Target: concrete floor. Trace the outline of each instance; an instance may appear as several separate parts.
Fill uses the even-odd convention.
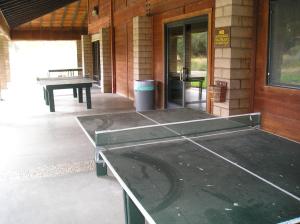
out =
[[[42,90],[39,86],[31,84],[30,88],[25,89],[21,86],[15,86],[1,96],[5,99],[0,102],[0,223],[6,224],[19,223],[28,223],[32,224],[39,223],[50,224],[76,223],[119,224],[124,222],[122,191],[116,180],[111,177],[97,178],[94,169],[94,148],[79,127],[75,119],[75,115],[92,114],[133,110],[132,102],[119,96],[110,94],[101,94],[98,88],[92,89],[92,96],[93,110],[86,110],[86,104],[80,104],[72,96],[72,90],[62,90],[55,92],[56,113],[50,113],[48,107],[44,105]]]

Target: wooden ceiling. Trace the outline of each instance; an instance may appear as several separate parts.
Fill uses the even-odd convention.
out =
[[[23,24],[14,28],[14,30],[52,30],[50,29],[57,30],[87,30],[87,0],[79,0],[74,2],[56,10],[30,21]]]
[[[77,0],[0,0],[0,8],[7,22],[11,29],[12,29],[22,24],[30,21],[41,16],[60,8],[66,5],[76,1]]]

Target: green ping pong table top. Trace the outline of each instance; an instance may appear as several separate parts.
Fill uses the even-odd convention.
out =
[[[130,131],[136,127],[146,127],[175,122],[214,119],[211,115],[189,109],[151,111],[139,113],[131,112],[127,113],[95,115],[78,117],[78,121],[91,141],[95,145],[98,174],[104,175],[108,166],[124,190],[124,198],[127,224],[142,223],[145,218],[150,223],[164,224],[175,223],[283,223],[300,223],[300,147],[298,143],[261,130],[257,126],[245,128],[237,128],[197,135],[187,136],[180,135],[175,138],[164,138],[151,141],[135,142],[131,144],[118,145],[113,147],[97,145],[96,131],[100,134],[128,129]],[[176,132],[181,129],[174,129],[170,126],[163,125],[160,127],[169,129]],[[232,122],[229,118],[223,122]]]

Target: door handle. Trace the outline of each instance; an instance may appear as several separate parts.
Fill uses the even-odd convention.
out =
[[[183,76],[182,79],[183,81],[187,80],[188,76],[188,68],[184,67],[182,69],[183,73],[182,71]]]

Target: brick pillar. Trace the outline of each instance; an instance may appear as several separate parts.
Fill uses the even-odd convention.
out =
[[[134,80],[142,80],[153,79],[153,72],[152,68],[153,58],[153,46],[152,21],[152,17],[144,16],[138,16],[133,18],[133,60],[134,76]]]
[[[0,33],[0,91],[7,88],[7,84],[10,80],[10,72],[9,55],[9,42],[10,40],[5,36]]]
[[[101,91],[104,93],[111,93],[112,91],[112,80],[111,61],[111,50],[110,29],[108,28],[103,28],[99,31],[100,37],[99,35],[100,52],[100,56],[101,76]]]
[[[221,115],[221,116],[245,113],[249,112],[250,108],[251,68],[251,61],[252,49],[256,46],[253,46],[253,8],[254,0],[216,0],[215,23],[215,28],[224,27],[231,27],[231,46],[226,48],[215,48],[214,80],[226,81],[228,85],[228,89],[225,103],[214,103],[213,112],[216,115]]]
[[[77,40],[76,43],[77,49],[76,47],[77,51],[77,67],[80,68],[82,67],[82,53],[81,40]],[[82,73],[79,73],[79,75],[82,75]]]
[[[93,61],[92,48],[92,44],[91,37],[88,35],[82,35],[81,37],[82,59],[83,74],[88,77],[91,78],[93,77]]]

